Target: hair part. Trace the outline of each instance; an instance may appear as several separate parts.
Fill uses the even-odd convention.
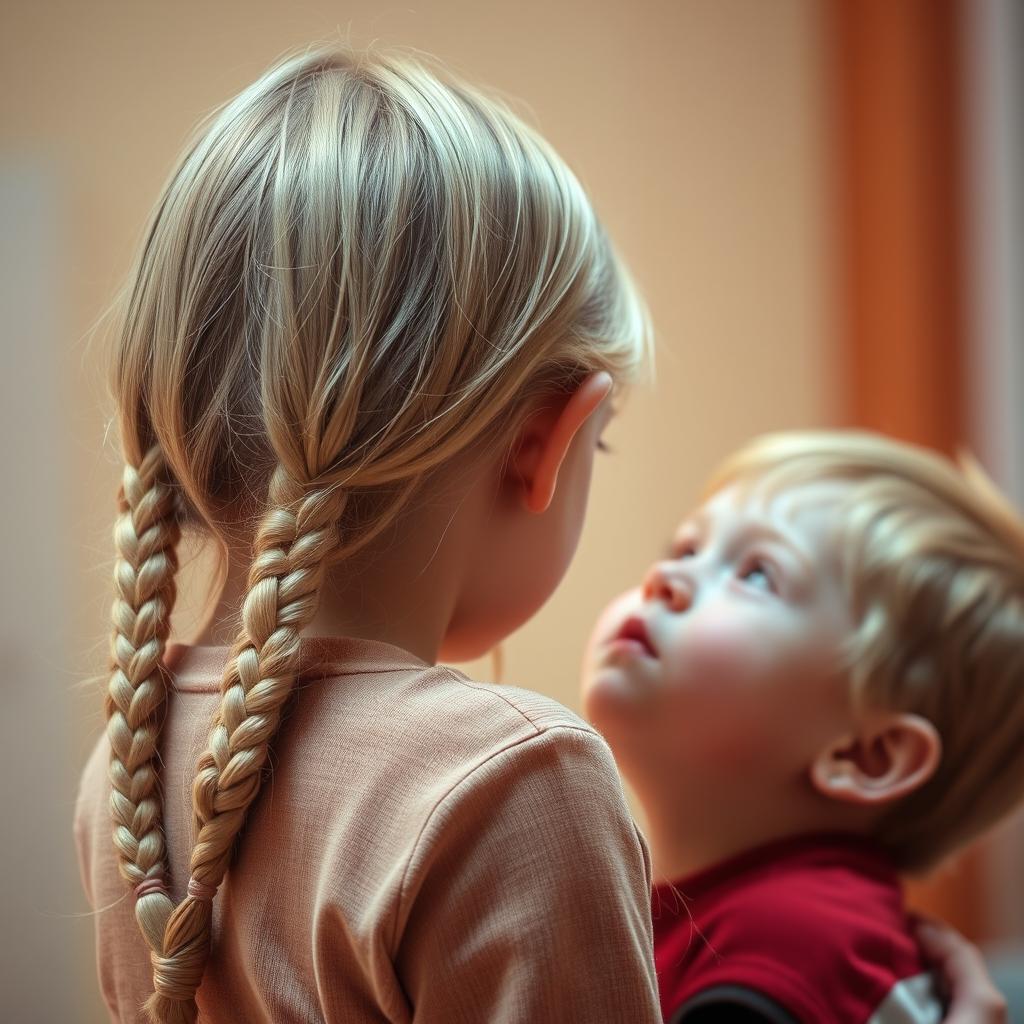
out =
[[[944,749],[938,771],[919,790],[897,802],[878,824],[876,835],[904,871],[923,872],[995,822],[1024,797],[1024,522],[972,457],[961,453],[959,466],[933,451],[864,431],[782,432],[761,437],[724,462],[710,481],[708,493],[734,483],[770,494],[816,480],[848,483],[836,509],[843,580],[856,623],[844,659],[856,707],[914,712],[930,720],[940,733]]]
[[[324,45],[285,57],[211,116],[188,148],[163,190],[125,295],[124,324],[112,349],[110,381],[126,468],[118,531],[112,675],[108,705],[115,840],[128,883],[146,883],[135,907],[154,962],[154,994],[145,1007],[154,1022],[194,1022],[198,1012],[195,997],[209,952],[212,905],[246,814],[259,791],[267,755],[300,666],[298,636],[315,613],[326,566],[351,555],[395,521],[422,480],[460,455],[498,449],[542,394],[569,390],[589,372],[606,369],[623,388],[650,358],[648,313],[572,173],[544,140],[499,101],[422,61]],[[173,598],[174,550],[183,529],[217,543],[223,583],[229,549],[246,540],[253,547],[247,590],[222,682],[222,698],[192,790],[196,827],[187,896],[176,907],[168,894],[155,752],[167,682],[163,656]]]

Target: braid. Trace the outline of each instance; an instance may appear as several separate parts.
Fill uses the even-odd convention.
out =
[[[180,535],[172,493],[163,476],[166,466],[159,446],[152,446],[137,467],[126,464],[118,497],[119,514],[114,533],[118,556],[114,576],[116,595],[112,609],[111,674],[105,701],[110,751],[109,777],[112,785],[110,806],[121,875],[136,889],[135,914],[140,928],[152,950],[161,951],[165,924],[173,906],[165,887],[166,857],[161,822],[161,798],[155,761],[167,686],[163,657],[175,596],[176,548]]]
[[[299,672],[299,633],[316,612],[328,556],[338,551],[338,524],[347,503],[347,493],[335,484],[309,489],[278,466],[272,477],[267,509],[258,533],[242,613],[242,631],[233,646],[222,683],[222,701],[213,723],[208,750],[200,760],[192,794],[198,834],[192,851],[188,894],[169,916],[162,951],[152,952],[155,992],[145,1007],[157,1022],[193,1022],[198,1014],[195,997],[209,953],[212,899],[225,874],[237,834],[260,787],[269,744],[278,729],[283,708]]]

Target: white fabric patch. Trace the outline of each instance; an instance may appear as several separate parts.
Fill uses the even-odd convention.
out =
[[[866,1024],[938,1024],[942,1019],[944,1011],[931,974],[924,973],[901,980],[893,987]]]

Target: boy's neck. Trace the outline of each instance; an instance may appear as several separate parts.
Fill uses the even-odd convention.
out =
[[[709,835],[702,829],[699,836],[677,836],[648,830],[648,837],[651,847],[654,877],[656,881],[674,881],[691,876],[710,868],[748,850],[801,833],[801,829],[780,828],[758,831],[750,830],[732,835],[719,834]]]
[[[695,874],[751,849],[780,840],[804,834],[835,832],[864,833],[864,824],[859,815],[842,805],[819,804],[786,794],[749,791],[737,796],[716,792],[709,797],[707,793],[686,803],[677,792],[671,806],[658,806],[645,794],[640,794],[646,817],[646,832],[652,855],[654,878],[659,881],[673,881]]]

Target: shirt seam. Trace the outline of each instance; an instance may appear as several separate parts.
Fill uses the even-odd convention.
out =
[[[382,674],[398,672],[418,671],[434,668],[442,668],[446,672],[450,671],[446,667],[440,666],[397,665],[380,668],[355,669],[328,673],[321,675],[310,673],[306,681],[306,685],[348,676]],[[183,684],[171,683],[170,688],[172,692],[185,693],[202,693],[215,694],[220,693],[220,682],[211,684],[187,683]],[[300,680],[296,680],[297,687]]]
[[[392,958],[397,955],[398,937],[398,922],[405,905],[407,884],[412,867],[424,836],[437,813],[459,787],[468,781],[482,768],[498,756],[556,730],[567,730],[598,738],[591,728],[578,725],[561,723],[541,728],[524,715],[526,719],[536,730],[534,734],[518,738],[491,752],[452,784],[436,801],[426,816],[416,836],[404,867],[393,912],[388,944]]]
[[[585,723],[553,723],[549,725],[542,725],[536,722],[530,715],[504,694],[483,684],[464,676],[446,665],[436,666],[441,669],[454,681],[477,692],[484,692],[502,701],[516,712],[539,732],[545,731],[552,728],[570,728],[591,734],[600,739],[599,733]]]

